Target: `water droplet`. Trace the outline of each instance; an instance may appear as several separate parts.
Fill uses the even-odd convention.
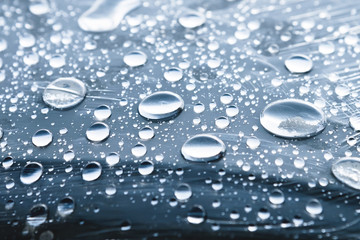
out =
[[[144,144],[140,143],[136,144],[131,150],[132,154],[136,157],[138,158],[142,157],[146,154],[147,150],[146,146]]]
[[[270,216],[270,215],[269,211],[265,208],[260,208],[260,210],[258,212],[258,216],[261,220],[265,220],[269,218]]]
[[[65,217],[73,213],[74,212],[75,204],[75,203],[72,197],[65,197],[58,203],[57,210],[58,214],[62,217]]]
[[[0,52],[2,52],[6,50],[8,45],[6,40],[4,38],[0,38]]]
[[[342,98],[350,94],[351,91],[349,87],[345,85],[341,84],[342,85],[338,85],[335,87],[335,91],[336,95],[337,95],[341,98]]]
[[[86,130],[86,136],[89,141],[96,142],[96,143],[101,142],[105,140],[109,137],[110,133],[110,129],[108,125],[104,123],[100,122],[97,122],[93,124]]]
[[[111,116],[112,113],[110,107],[106,105],[102,105],[98,107],[94,110],[94,115],[97,120],[99,121],[103,121],[107,119]]]
[[[50,66],[54,68],[59,68],[65,65],[65,60],[64,56],[60,55],[54,55],[50,58],[49,62]]]
[[[227,106],[226,109],[226,115],[229,117],[236,117],[234,116],[238,115],[239,111],[238,107],[231,105],[232,106]]]
[[[37,53],[31,52],[29,53],[28,53],[24,55],[23,60],[26,65],[31,66],[37,64],[39,61],[39,57]]]
[[[186,160],[196,162],[206,162],[215,161],[220,159],[225,155],[226,147],[222,140],[215,136],[207,134],[200,134],[192,137],[186,141],[183,145],[181,149],[181,153]]]
[[[144,162],[143,160],[139,166],[138,170],[140,174],[146,176],[144,175],[148,175],[152,173],[154,169],[154,165],[153,162],[145,160]]]
[[[79,104],[84,98],[86,94],[86,88],[85,84],[81,81],[77,79],[73,78],[59,78],[49,84],[45,89],[43,93],[43,101],[47,104],[54,108],[59,109],[65,109],[73,107]]]
[[[141,1],[137,0],[98,0],[93,3],[93,5],[79,17],[78,22],[79,27],[84,31],[93,32],[104,32],[111,31],[117,28],[120,23],[125,16],[131,11],[140,6]]]
[[[320,53],[325,55],[332,54],[335,50],[335,45],[331,42],[325,42],[327,43],[322,43],[320,44],[318,49]]]
[[[31,163],[27,163],[22,170],[21,174],[20,175],[20,179],[22,183],[28,185],[34,183],[39,180],[43,173],[43,167],[40,163],[36,162],[29,162]]]
[[[353,116],[349,118],[349,122],[351,127],[356,131],[359,131],[360,129],[360,117],[358,116]]]
[[[313,64],[312,60],[308,57],[304,55],[298,54],[300,55],[294,55],[285,60],[285,65],[288,70],[292,73],[304,73],[308,72],[312,69],[313,65]]]
[[[220,99],[221,103],[226,104],[230,104],[233,100],[234,99],[232,95],[228,93],[224,94],[220,97]]]
[[[38,16],[43,15],[49,13],[51,9],[50,8],[49,4],[47,0],[31,0],[29,6],[29,11],[33,14]]]
[[[190,186],[188,184],[182,183],[176,188],[174,194],[176,198],[180,201],[184,201],[189,199],[192,195],[192,191]]]
[[[108,196],[112,196],[116,194],[117,190],[115,185],[112,184],[112,185],[107,186],[105,190],[105,192]]]
[[[53,140],[53,136],[51,132],[49,130],[45,129],[39,129],[32,137],[32,142],[35,146],[40,147],[45,147],[49,145],[52,141]]]
[[[106,157],[106,162],[111,166],[115,165],[116,164],[120,161],[120,157],[117,153],[113,152],[111,153],[109,153]]]
[[[251,137],[247,139],[246,142],[247,146],[251,149],[253,150],[259,147],[261,142],[260,141],[258,138],[254,137]]]
[[[326,124],[326,119],[324,113],[320,110],[316,108],[313,104],[306,102],[302,100],[292,99],[288,99],[284,100],[279,100],[267,105],[261,114],[260,118],[260,122],[263,127],[268,131],[273,134],[280,137],[289,138],[304,138],[313,136],[319,133],[325,128]]]
[[[305,160],[302,158],[296,158],[294,161],[294,166],[299,169],[300,169],[304,168],[305,164]]]
[[[102,169],[101,165],[97,162],[89,162],[85,167],[82,172],[82,176],[83,180],[88,181],[93,181],[97,179],[101,176],[102,170]]]
[[[172,68],[171,68],[166,71],[165,70],[164,77],[165,79],[170,82],[176,82],[180,80],[181,78],[182,80],[183,75],[183,71],[181,69],[174,67]]]
[[[275,205],[280,205],[284,203],[285,199],[283,192],[280,190],[276,189],[274,190],[270,193],[269,198],[270,203],[274,204]]]
[[[143,140],[149,140],[153,138],[155,134],[153,129],[150,127],[147,126],[140,129],[139,133],[139,137]]]
[[[35,35],[33,35],[29,33],[24,33],[19,36],[19,43],[22,47],[26,48],[34,46],[36,42],[36,40],[34,36]]]
[[[355,189],[356,189],[360,190],[360,158],[350,157],[346,157],[348,158],[343,158],[339,160],[332,165],[332,172],[335,177],[341,182]]]
[[[12,157],[9,156],[3,159],[5,160],[2,161],[2,165],[4,169],[8,169],[12,166],[14,162]]]
[[[230,122],[228,118],[223,116],[221,117],[220,117],[216,119],[215,120],[215,124],[219,129],[223,129],[229,126]]]
[[[199,205],[195,205],[195,206],[191,208],[191,209],[187,214],[187,221],[192,224],[200,224],[204,222],[206,218],[206,213],[203,207]]]
[[[44,223],[46,220],[48,216],[48,209],[46,205],[42,204],[37,204],[31,208],[29,215],[27,215],[26,220],[29,225],[33,227],[36,227]]]
[[[128,53],[124,56],[123,60],[125,63],[127,65],[131,67],[136,67],[141,66],[145,64],[147,60],[147,55],[144,53],[140,51],[135,51]]]
[[[145,98],[141,101],[139,105],[138,110],[141,116],[147,119],[152,120],[167,120],[175,117],[180,114],[184,107],[184,102],[182,98],[178,95],[171,92],[166,91],[162,92],[157,92],[150,95]]]
[[[316,199],[313,199],[309,201],[306,205],[306,210],[309,214],[313,215],[317,215],[322,213],[323,209],[323,208],[320,202]]]
[[[187,10],[187,11],[182,12],[178,19],[179,24],[185,28],[191,29],[194,28],[198,27],[204,24],[206,20],[205,16],[201,13],[196,11],[191,10]]]

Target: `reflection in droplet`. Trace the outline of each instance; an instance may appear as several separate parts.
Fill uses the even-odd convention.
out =
[[[136,67],[141,66],[145,64],[147,60],[147,55],[144,53],[140,51],[135,51],[128,53],[124,56],[123,60],[125,63],[126,64],[131,67]]]
[[[192,137],[186,141],[183,145],[181,149],[181,153],[186,160],[196,162],[206,162],[213,161],[221,159],[225,155],[226,147],[222,140],[215,136],[207,134],[200,134]]]
[[[189,10],[182,12],[178,19],[179,24],[185,28],[189,28],[190,29],[198,27],[204,24],[206,20],[205,16],[201,13],[196,11],[190,10]]]
[[[171,68],[164,72],[164,77],[167,81],[172,82],[176,82],[180,80],[181,78],[182,80],[183,75],[183,71],[179,68],[174,67],[172,68]]]
[[[145,98],[141,101],[139,105],[138,110],[141,116],[147,119],[152,120],[167,120],[175,117],[180,114],[184,107],[184,102],[182,98],[178,95],[172,92],[165,91],[163,92],[157,92],[150,95]]]
[[[83,180],[88,181],[93,181],[97,179],[101,176],[102,170],[102,169],[101,165],[97,162],[89,162],[84,168],[82,172],[82,176]]]
[[[94,110],[94,114],[95,118],[99,121],[103,121],[107,119],[111,116],[112,113],[110,107],[106,105],[101,105]]]
[[[51,143],[53,139],[53,135],[52,134],[49,130],[45,129],[39,129],[32,137],[32,142],[35,146],[39,147],[43,147],[47,146]]]
[[[103,141],[109,137],[110,133],[110,129],[108,125],[104,123],[100,122],[97,122],[93,124],[86,130],[86,136],[89,141],[95,142],[99,142]]]
[[[284,100],[279,100],[267,105],[261,114],[260,118],[260,122],[263,127],[268,131],[273,134],[280,137],[291,138],[304,138],[313,136],[319,133],[325,128],[326,124],[326,119],[324,113],[320,109],[316,108],[313,104],[306,102],[302,100],[292,99],[288,99]]]
[[[145,160],[146,161],[141,162],[141,164],[139,166],[138,170],[140,174],[146,176],[144,175],[148,175],[152,173],[154,169],[154,165],[153,162]]]
[[[6,156],[2,162],[2,165],[4,169],[8,169],[12,166],[14,162],[12,157],[8,156],[7,158]]]
[[[31,208],[29,215],[27,215],[26,220],[28,225],[33,226],[31,227],[36,227],[44,223],[46,220],[48,216],[48,209],[46,205],[42,204],[37,204]]]
[[[320,202],[316,199],[313,199],[309,201],[306,205],[306,210],[309,214],[313,215],[317,215],[322,213],[323,209],[323,208]]]
[[[360,158],[352,157],[345,157],[347,158],[342,158],[336,162],[332,165],[332,172],[335,177],[341,182],[355,189],[356,189],[360,190]]]
[[[304,73],[308,72],[312,69],[313,65],[313,64],[312,60],[308,57],[304,55],[298,54],[300,55],[294,55],[285,60],[285,65],[288,70],[292,73]]]
[[[75,204],[75,203],[72,197],[65,197],[58,203],[57,210],[58,214],[62,217],[65,217],[73,213],[74,212]]]
[[[59,78],[49,84],[45,89],[43,93],[43,101],[47,104],[54,108],[59,109],[65,109],[73,107],[80,103],[84,98],[86,94],[86,88],[85,84],[81,81],[77,79],[73,78]]]
[[[275,205],[282,205],[280,204],[284,203],[285,199],[283,192],[280,190],[276,189],[274,190],[270,193],[269,198],[270,203],[271,203]]]
[[[153,138],[155,134],[153,129],[150,127],[146,126],[146,127],[141,128],[138,134],[141,139],[144,140],[149,140]]]
[[[29,162],[31,163],[27,163],[22,170],[22,171],[20,175],[20,179],[22,183],[28,185],[33,183],[39,180],[43,173],[43,167],[40,163],[36,162]]]
[[[192,194],[192,192],[191,188],[188,184],[182,183],[176,188],[174,194],[176,198],[180,201],[184,201],[190,198]]]
[[[200,224],[204,222],[206,218],[206,213],[203,207],[199,205],[195,205],[195,206],[191,208],[189,212],[187,214],[187,221],[192,224]]]
[[[131,11],[140,6],[140,0],[96,0],[89,9],[80,16],[78,20],[78,24],[81,29],[85,31],[92,32],[104,32],[111,31],[117,28],[117,27],[125,16]]]

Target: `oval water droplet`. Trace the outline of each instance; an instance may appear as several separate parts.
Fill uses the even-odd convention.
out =
[[[49,63],[49,65],[53,68],[59,68],[64,66],[65,64],[65,57],[61,55],[54,55],[50,58]]]
[[[179,68],[174,67],[172,68],[171,68],[164,72],[164,77],[167,81],[172,82],[176,82],[182,79],[183,75],[183,71]]]
[[[187,221],[192,224],[200,224],[204,222],[206,218],[206,213],[203,207],[199,205],[195,205],[195,206],[191,208],[189,212],[187,214]]]
[[[45,147],[49,145],[52,141],[53,140],[53,136],[51,132],[49,130],[45,129],[39,129],[32,137],[32,143],[37,147]]]
[[[226,147],[222,140],[215,136],[207,134],[200,134],[192,137],[186,141],[183,145],[181,149],[181,153],[184,158],[189,161],[198,162],[206,162],[215,161],[220,159],[225,155]]]
[[[128,53],[124,56],[123,60],[125,63],[127,65],[131,67],[136,67],[141,66],[145,64],[147,60],[147,55],[144,53],[140,51],[135,51]]]
[[[189,10],[182,12],[178,19],[179,24],[185,28],[191,29],[194,28],[198,27],[204,24],[206,20],[205,16],[201,13],[196,11],[190,10]]]
[[[110,107],[106,105],[102,105],[98,107],[94,110],[94,115],[97,120],[99,121],[103,121],[107,119],[111,116],[112,113]]]
[[[86,136],[89,141],[96,142],[96,143],[101,142],[105,140],[109,137],[110,133],[110,129],[108,125],[104,123],[100,122],[97,122],[93,124],[86,130]]]
[[[22,170],[22,171],[20,175],[20,179],[22,183],[28,185],[33,183],[39,180],[43,173],[43,167],[40,163],[36,162],[29,162],[31,163],[27,163]]]
[[[312,60],[308,57],[304,55],[300,54],[296,55],[294,55],[285,60],[285,65],[288,70],[292,73],[306,73],[312,70],[313,66],[313,64]]]
[[[216,127],[220,129],[224,129],[229,126],[230,122],[228,118],[223,116],[220,117],[215,119],[215,123]]]
[[[190,198],[192,194],[192,192],[191,188],[188,184],[182,183],[176,188],[174,194],[176,198],[180,201],[184,201]]]
[[[355,189],[356,189],[360,190],[360,158],[352,157],[348,157],[346,158],[342,158],[333,164],[331,169],[334,176],[341,182]]]
[[[81,81],[75,78],[59,78],[49,84],[45,89],[43,93],[43,101],[47,104],[54,108],[59,109],[65,109],[73,107],[77,105],[82,102],[86,94],[86,88],[85,84]]]
[[[275,205],[280,205],[284,203],[285,199],[283,192],[280,190],[276,189],[274,190],[270,193],[269,198],[270,203],[274,204]]]
[[[117,153],[113,152],[111,153],[109,153],[106,157],[106,162],[111,166],[115,165],[116,164],[120,161],[120,157]]]
[[[149,140],[153,138],[155,134],[153,129],[150,127],[147,126],[140,129],[139,133],[139,137],[143,140]]]
[[[144,175],[148,175],[152,173],[154,169],[154,165],[153,162],[145,160],[146,161],[141,162],[140,166],[139,166],[138,170],[140,174],[146,176]]]
[[[323,209],[322,205],[319,200],[315,199],[313,199],[309,201],[306,205],[306,210],[309,214],[313,215],[317,215],[322,213]]]
[[[146,146],[144,144],[140,143],[136,144],[131,150],[132,155],[138,158],[142,157],[146,154],[147,150]]]
[[[268,131],[273,134],[280,137],[289,138],[304,138],[314,136],[321,132],[325,128],[326,124],[326,118],[324,113],[320,109],[316,108],[313,104],[306,102],[302,100],[292,99],[288,99],[284,100],[279,100],[267,105],[261,114],[260,118],[260,122],[263,127]]]
[[[48,209],[46,205],[42,204],[37,204],[31,208],[29,215],[28,214],[26,218],[27,224],[28,224],[33,227],[36,227],[42,224],[47,220],[48,214]]]
[[[167,120],[175,117],[180,114],[184,107],[184,102],[182,98],[178,95],[172,92],[165,91],[163,92],[157,92],[150,95],[143,99],[140,103],[138,109],[140,115],[146,119],[159,121],[162,120]]]
[[[88,181],[93,181],[97,179],[101,176],[102,170],[102,169],[101,165],[97,162],[89,162],[84,168],[82,172],[82,176],[83,180]]]
[[[4,169],[8,169],[13,165],[14,161],[12,157],[8,156],[7,158],[6,156],[2,162],[2,165]]]
[[[33,14],[38,16],[43,15],[49,13],[51,9],[50,8],[50,4],[49,6],[48,0],[31,0],[29,6],[29,11]]]
[[[72,197],[65,197],[58,203],[57,210],[58,214],[62,217],[65,217],[73,213],[75,208],[75,203]]]

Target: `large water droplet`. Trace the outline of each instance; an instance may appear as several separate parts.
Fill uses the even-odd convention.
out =
[[[320,109],[316,108],[313,104],[306,102],[302,100],[290,99],[284,100],[279,100],[267,105],[261,114],[260,118],[260,122],[263,127],[268,131],[277,136],[287,138],[304,138],[313,136],[318,134],[325,128],[326,124],[326,119],[324,113]]]
[[[147,60],[147,55],[144,53],[140,51],[134,51],[129,53],[124,56],[123,60],[125,63],[126,64],[131,67],[136,67],[141,66],[145,64]]]
[[[319,200],[315,199],[310,200],[306,205],[306,208],[305,208],[308,213],[312,215],[317,215],[322,213],[323,209],[323,208]]]
[[[355,189],[356,189],[360,190],[360,158],[350,157],[346,157],[348,158],[343,158],[336,162],[332,165],[332,172],[335,177],[340,181],[345,184]]]
[[[153,162],[145,160],[146,161],[141,162],[140,166],[139,166],[138,170],[140,174],[146,176],[144,175],[148,175],[152,173],[154,169],[154,165]]]
[[[48,209],[46,205],[42,204],[37,204],[31,208],[29,215],[27,215],[26,220],[29,225],[33,227],[36,227],[44,223],[46,220],[48,216]]]
[[[102,169],[101,165],[97,162],[89,162],[85,167],[82,172],[82,176],[83,180],[88,181],[93,181],[97,179],[101,176],[102,170]]]
[[[109,137],[110,133],[110,129],[108,125],[104,123],[100,122],[96,122],[89,127],[86,132],[86,136],[89,141],[95,142],[99,142],[103,141]]]
[[[45,89],[43,93],[43,101],[47,104],[54,108],[59,109],[65,109],[73,107],[80,103],[84,98],[86,94],[86,88],[85,84],[81,81],[77,79],[73,78],[59,78],[48,85]]]
[[[29,162],[31,163],[27,163],[22,170],[22,171],[20,175],[20,179],[22,183],[28,185],[33,183],[39,180],[43,173],[43,167],[40,163],[34,162]]]
[[[184,102],[182,98],[178,95],[172,92],[165,91],[163,92],[157,92],[150,95],[143,99],[139,105],[138,110],[141,116],[147,119],[152,120],[167,120],[176,117],[183,110],[184,106]]]
[[[59,203],[57,207],[57,211],[58,213],[61,217],[65,217],[73,213],[74,212],[75,204],[75,203],[72,197],[64,197]]]
[[[196,11],[190,10],[189,10],[182,12],[178,19],[179,24],[185,28],[189,28],[190,29],[198,27],[204,24],[206,20],[205,16],[201,13]]]
[[[190,198],[192,194],[192,192],[191,188],[188,184],[182,183],[184,184],[180,184],[175,190],[174,194],[176,198],[180,201],[184,201]]]
[[[206,162],[213,161],[221,159],[225,155],[226,147],[222,140],[215,136],[207,134],[200,134],[192,137],[185,142],[182,147],[181,152],[184,158],[189,161],[198,162]]]
[[[102,105],[98,107],[94,110],[94,115],[97,120],[99,121],[103,121],[107,119],[111,116],[112,113],[110,107],[106,105]]]
[[[81,29],[85,31],[94,32],[104,32],[111,31],[117,28],[117,27],[125,16],[131,11],[140,6],[140,0],[96,0],[93,4],[89,9],[80,16],[78,20],[78,24]]]
[[[313,65],[313,64],[312,60],[308,57],[304,55],[298,54],[300,55],[294,55],[285,60],[285,65],[288,70],[292,73],[304,73],[308,72],[312,69]]]
[[[204,222],[206,218],[206,213],[203,207],[199,205],[195,205],[195,206],[191,208],[187,215],[187,221],[192,224],[200,224]]]
[[[53,135],[52,134],[49,130],[45,129],[39,129],[32,137],[32,142],[35,146],[39,147],[43,147],[47,146],[51,143],[53,139]]]

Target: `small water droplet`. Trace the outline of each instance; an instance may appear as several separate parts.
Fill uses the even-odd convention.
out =
[[[166,91],[162,92],[157,92],[150,95],[143,99],[140,103],[138,109],[140,115],[145,118],[151,120],[156,120],[158,121],[163,120],[167,120],[175,117],[180,114],[184,107],[184,102],[182,98],[178,95],[171,92]]]
[[[187,10],[187,11],[182,12],[178,19],[179,24],[185,28],[191,29],[194,28],[198,27],[204,24],[206,20],[205,16],[201,13],[196,11],[191,10]]]
[[[99,121],[103,121],[107,119],[111,116],[112,113],[110,107],[106,105],[102,105],[98,107],[94,110],[94,115],[97,120]]]
[[[147,60],[147,55],[144,53],[140,51],[135,51],[128,53],[124,56],[123,60],[125,63],[127,65],[131,67],[136,67],[141,66],[145,64]]]
[[[38,16],[46,14],[50,12],[50,6],[47,0],[31,0],[29,6],[29,11],[33,14]]]
[[[309,214],[313,215],[317,215],[322,213],[323,209],[323,208],[320,202],[316,199],[313,199],[309,201],[306,205],[306,210]]]
[[[49,130],[45,129],[39,129],[32,137],[32,142],[35,146],[40,147],[45,147],[49,145],[52,141],[53,140],[53,136],[51,132]]]
[[[82,172],[82,176],[83,180],[88,181],[93,181],[97,179],[101,176],[102,170],[102,169],[101,165],[97,162],[89,162],[85,167]]]
[[[110,133],[110,129],[108,125],[104,123],[100,122],[97,122],[93,124],[86,130],[86,136],[89,141],[96,142],[96,143],[101,142],[105,140],[109,137]]]
[[[39,180],[43,173],[43,167],[40,163],[36,162],[29,162],[31,163],[27,163],[22,170],[22,171],[20,175],[20,179],[22,183],[28,185],[33,183]]]
[[[312,104],[308,102],[302,100],[292,99],[288,99],[284,100],[279,100],[267,105],[261,114],[260,118],[260,122],[263,127],[268,131],[273,134],[280,137],[289,138],[304,138],[314,136],[321,132],[325,128],[326,124],[326,119],[324,113]]]
[[[12,157],[8,156],[7,158],[6,156],[2,162],[2,165],[4,169],[8,169],[12,166],[14,162]]]
[[[62,217],[65,217],[73,213],[75,208],[75,203],[72,197],[65,197],[58,203],[57,210],[58,214]]]
[[[146,161],[142,161],[139,166],[138,170],[140,174],[146,176],[144,175],[148,175],[151,174],[154,170],[154,166],[153,162],[145,160]]]
[[[111,166],[115,165],[116,164],[120,161],[120,157],[117,153],[113,152],[111,153],[109,153],[106,157],[106,162]]]
[[[189,212],[187,214],[187,221],[192,224],[200,224],[204,222],[206,218],[206,213],[203,207],[199,205],[195,205],[195,206],[191,208]]]
[[[206,162],[215,161],[220,159],[225,155],[226,147],[222,140],[215,136],[207,134],[200,134],[192,137],[186,141],[183,145],[181,149],[181,153],[186,160],[196,162]]]
[[[138,136],[139,134],[139,138],[141,138],[143,140],[149,140],[153,138],[155,134],[153,129],[150,127],[147,126],[140,129]]]
[[[188,184],[182,183],[176,188],[174,194],[176,198],[180,201],[185,201],[189,199],[192,195],[192,191],[190,186]]]
[[[75,154],[73,150],[69,150],[65,152],[63,156],[63,159],[67,162],[71,161],[75,158]]]
[[[220,129],[224,129],[229,126],[230,122],[228,118],[223,116],[221,117],[220,117],[216,119],[215,120],[215,125],[218,126],[216,127]]]
[[[258,138],[254,137],[251,137],[247,139],[246,142],[247,146],[251,149],[253,150],[259,147],[261,142],[260,141]]]
[[[294,55],[285,60],[285,65],[288,70],[292,73],[304,73],[308,72],[312,69],[313,65],[313,64],[312,60],[308,57],[304,55],[298,54],[300,55]]]
[[[49,62],[50,66],[54,68],[59,68],[64,66],[65,64],[65,57],[61,55],[54,55],[50,58]]]
[[[171,68],[164,72],[164,77],[167,81],[172,82],[176,82],[182,79],[183,75],[183,71],[179,68],[174,67],[172,68]]]
[[[270,204],[271,203],[275,205],[280,205],[284,203],[285,199],[284,195],[282,191],[278,189],[273,190],[270,194],[269,197]]]

